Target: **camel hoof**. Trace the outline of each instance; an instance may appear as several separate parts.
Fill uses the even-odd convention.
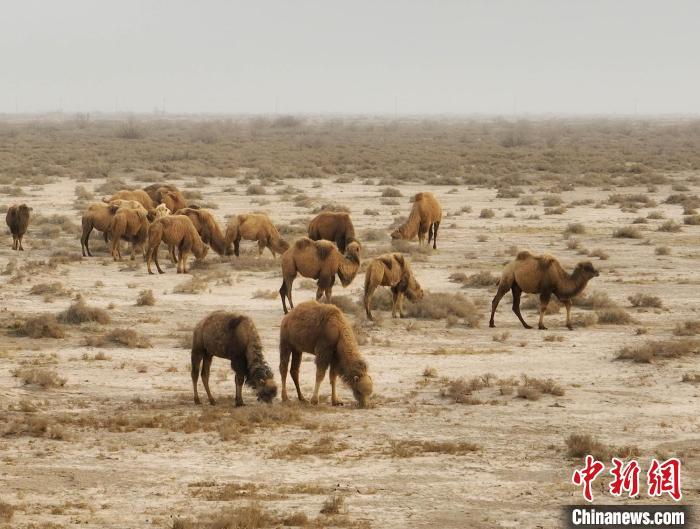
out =
[[[532,326],[531,326],[527,324],[526,324],[522,326],[526,329],[532,329]]]
[[[401,319],[405,318],[405,315],[404,314],[400,314],[399,316]]]
[[[568,330],[573,331],[574,329],[572,325],[569,325],[567,326]]]
[[[341,401],[336,401],[331,404],[334,406],[344,406],[344,403]]]
[[[150,275],[154,275],[154,273],[153,272],[149,270],[148,272]]]
[[[201,400],[199,398],[195,398],[194,401],[195,405],[201,405]]]
[[[495,328],[495,324],[494,322],[490,322],[489,325],[490,328]]]
[[[160,274],[164,274],[165,272],[161,270],[159,270],[158,273]]]
[[[312,398],[310,401],[311,404],[314,405],[318,405],[319,403],[319,399],[317,398]]]
[[[241,401],[239,402],[235,402],[235,407],[242,407],[246,405]]]
[[[543,325],[539,325],[538,328],[540,330],[547,330],[547,328]]]

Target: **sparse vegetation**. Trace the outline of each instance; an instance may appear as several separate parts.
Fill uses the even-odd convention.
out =
[[[613,238],[622,238],[641,239],[643,236],[641,232],[637,228],[630,226],[627,227],[619,228],[613,231]]]
[[[616,447],[604,444],[589,434],[572,434],[566,439],[567,451],[567,456],[574,458],[582,458],[588,455],[592,455],[595,459],[603,461],[608,461],[613,457],[624,459],[631,457],[638,457],[641,451],[635,446],[628,446]]]
[[[649,363],[658,360],[673,358],[677,358],[690,355],[697,355],[700,351],[700,340],[682,339],[680,340],[670,340],[648,341],[643,344],[623,347],[619,352],[617,356],[617,360],[632,360],[638,363]]]
[[[662,308],[663,304],[662,300],[657,296],[650,295],[642,293],[638,293],[628,297],[628,299],[633,307],[641,307]]]
[[[86,345],[94,347],[101,347],[112,346],[132,348],[148,348],[152,347],[150,340],[133,329],[121,328],[117,328],[107,333],[99,336],[90,336],[86,338]]]
[[[136,301],[136,306],[154,306],[156,301],[152,289],[142,290],[139,294]]]
[[[487,208],[485,208],[481,210],[479,217],[483,219],[487,219],[495,217],[495,213],[493,209]]]
[[[51,369],[36,367],[32,367],[28,368],[19,368],[12,371],[13,377],[17,378],[25,385],[37,385],[43,388],[50,388],[61,387],[65,385],[66,379],[58,375],[56,371]]]
[[[81,299],[68,306],[70,307],[58,315],[58,320],[63,323],[76,325],[87,322],[95,322],[101,324],[106,324],[110,322],[110,316],[105,310],[100,308],[87,306],[84,301]]]

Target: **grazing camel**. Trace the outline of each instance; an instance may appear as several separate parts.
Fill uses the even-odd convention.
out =
[[[344,212],[323,211],[316,216],[309,224],[308,229],[308,237],[313,240],[328,240],[334,242],[340,251],[344,253],[346,249],[346,245],[351,242],[356,240],[354,227],[349,214]]]
[[[182,208],[175,213],[181,215],[185,215],[190,218],[201,238],[204,243],[209,244],[214,251],[220,255],[230,255],[230,244],[225,237],[212,213],[206,209]]]
[[[438,229],[442,218],[442,210],[440,204],[432,193],[427,192],[423,192],[415,195],[413,199],[413,205],[407,221],[396,229],[390,236],[394,239],[400,239],[411,240],[418,236],[419,241],[419,245],[423,245],[425,238],[425,233],[428,232],[428,246],[433,240],[433,249],[436,249],[436,242]]]
[[[145,208],[138,202],[130,200],[121,200],[119,199],[107,204],[100,202],[91,204],[84,212],[82,216],[82,228],[81,243],[82,255],[92,257],[89,247],[89,238],[93,228],[103,233],[105,244],[109,239],[109,231],[112,219],[118,210],[125,209],[131,209],[140,211],[146,214]],[[156,208],[155,213],[157,217],[163,211]]]
[[[170,184],[161,184],[157,183],[148,186],[143,189],[150,197],[154,204],[165,204],[172,212],[176,212],[180,209],[187,207],[187,204],[184,196],[180,190],[175,186]]]
[[[22,240],[27,230],[30,218],[30,214],[34,209],[24,204],[19,205],[13,205],[8,208],[6,215],[6,222],[12,234],[13,240],[12,250],[19,251],[24,251]]]
[[[270,403],[277,393],[277,387],[273,378],[272,372],[263,355],[261,341],[254,323],[249,317],[231,312],[216,311],[211,313],[198,323],[194,330],[191,354],[191,372],[195,404],[200,404],[197,388],[197,384],[201,366],[202,381],[211,405],[217,403],[210,392],[209,383],[210,367],[214,356],[229,360],[235,373],[235,406],[243,406],[242,389],[244,382],[256,390],[258,400]]]
[[[571,299],[583,291],[590,279],[596,277],[600,274],[589,261],[579,262],[572,273],[568,275],[557,259],[549,255],[536,256],[527,251],[522,251],[517,254],[516,259],[507,264],[504,269],[498,285],[498,290],[492,302],[492,307],[489,325],[495,328],[494,315],[499,302],[508,290],[512,291],[513,302],[511,308],[526,329],[532,328],[524,320],[520,311],[520,298],[522,292],[540,294],[540,308],[538,328],[544,331],[543,317],[551,296],[555,295],[564,305],[566,309],[566,327],[572,330],[570,315],[571,307]]]
[[[367,364],[360,354],[355,336],[350,323],[339,308],[333,305],[325,305],[312,300],[300,304],[282,319],[280,331],[280,370],[282,385],[281,396],[283,401],[289,400],[286,389],[287,371],[291,354],[291,375],[300,401],[305,401],[299,382],[299,370],[303,351],[312,354],[316,357],[316,377],[314,391],[311,402],[318,405],[320,385],[325,376],[326,370],[330,367],[329,376],[331,387],[331,400],[333,406],[343,405],[336,394],[336,381],[338,374],[351,389],[359,407],[364,408],[368,406],[373,389],[372,379],[367,372]]]
[[[258,242],[258,256],[261,256],[264,249],[267,247],[275,258],[277,253],[281,254],[289,249],[289,244],[281,236],[279,232],[267,215],[263,214],[240,214],[231,218],[227,227],[226,234],[227,247],[233,242],[233,253],[239,257],[239,247],[241,239],[249,240]]]
[[[177,249],[179,256],[177,267],[177,273],[187,273],[187,260],[190,253],[194,253],[195,257],[200,260],[206,257],[209,247],[203,243],[191,220],[186,215],[170,215],[158,219],[148,227],[148,248],[146,256],[148,273],[152,275],[151,264],[153,259],[160,274],[164,273],[158,263],[158,251],[161,241],[170,247]]]
[[[317,280],[317,287],[316,300],[320,300],[325,291],[326,302],[331,301],[332,288],[337,274],[343,287],[347,287],[354,279],[359,269],[360,263],[360,244],[355,240],[348,245],[344,256],[330,241],[313,241],[304,236],[296,241],[282,256],[281,262],[283,279],[283,283],[279,290],[285,315],[288,312],[285,299],[289,300],[290,308],[294,308],[292,300],[292,286],[297,274]]]
[[[423,291],[413,274],[407,259],[401,253],[392,253],[379,256],[370,263],[365,273],[364,296],[363,300],[368,319],[372,320],[373,318],[370,308],[372,293],[380,286],[391,286],[392,298],[392,317],[396,318],[397,307],[401,318],[404,318],[403,307],[403,298],[405,294],[411,300],[423,298]]]
[[[111,241],[111,254],[114,260],[122,260],[120,248],[120,242],[122,239],[131,243],[131,260],[135,260],[135,252],[137,248],[142,251],[148,235],[149,223],[147,216],[143,211],[130,209],[118,209],[112,218],[108,230]]]
[[[109,198],[103,198],[102,201],[106,203],[110,203],[119,200],[133,200],[139,203],[151,214],[157,204],[156,204],[144,190],[120,190]]]

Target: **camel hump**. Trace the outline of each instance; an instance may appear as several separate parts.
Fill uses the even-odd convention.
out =
[[[516,260],[526,260],[533,257],[533,254],[526,250],[524,250],[517,253]]]
[[[313,242],[311,239],[304,237],[297,239],[294,244],[295,249],[300,251],[304,250],[310,246]]]
[[[228,326],[230,330],[232,330],[236,329],[241,322],[243,321],[244,317],[242,316],[233,316],[229,319]]]
[[[399,253],[394,253],[396,254],[393,254],[394,259],[397,261],[402,268],[405,266],[405,262],[404,257],[403,255]]]
[[[418,192],[414,197],[414,202],[417,202],[421,200],[425,197],[425,192]]]
[[[392,269],[393,263],[391,256],[382,256],[378,258],[390,271]]]
[[[332,243],[322,244],[328,241],[318,241],[316,245],[318,255],[321,260],[325,260],[332,252],[335,247]]]
[[[557,259],[553,256],[548,254],[544,254],[539,258],[543,265],[548,266],[552,264],[557,262]]]

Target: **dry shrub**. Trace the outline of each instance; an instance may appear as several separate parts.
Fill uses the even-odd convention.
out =
[[[264,195],[266,194],[266,190],[265,186],[258,184],[252,184],[247,187],[246,192],[247,195]]]
[[[306,456],[317,456],[332,455],[347,449],[347,444],[343,442],[338,442],[330,436],[323,436],[314,442],[294,441],[283,447],[274,448],[269,457],[277,459],[295,459]]]
[[[662,308],[663,306],[662,300],[659,297],[645,294],[643,293],[638,293],[628,297],[628,299],[633,307],[643,307]]]
[[[99,185],[95,187],[95,192],[102,195],[112,195],[116,193],[121,190],[131,189],[131,187],[126,181],[120,178],[116,177],[108,177],[104,183]]]
[[[151,306],[155,305],[155,297],[152,290],[148,289],[149,290],[142,290],[139,294],[136,301],[136,306]]]
[[[320,205],[312,210],[312,214],[317,214],[323,211],[330,211],[350,213],[350,208],[344,205],[340,204],[336,202],[329,202]]]
[[[399,189],[395,188],[387,187],[382,191],[381,196],[384,197],[392,197],[394,198],[403,196],[402,192]]]
[[[527,196],[519,199],[516,203],[516,205],[521,206],[526,206],[537,205],[539,201],[536,197],[532,196]]]
[[[105,310],[100,308],[87,306],[84,301],[81,299],[69,306],[69,308],[58,314],[58,320],[63,323],[72,324],[80,324],[86,322],[96,322],[100,324],[106,324],[110,322],[110,316]]]
[[[279,292],[274,290],[256,290],[253,294],[252,298],[257,299],[266,299],[270,300],[275,299],[279,297]]]
[[[9,522],[12,520],[14,513],[14,506],[8,503],[7,503],[0,499],[0,520],[5,522]]]
[[[343,312],[347,314],[356,314],[360,313],[363,309],[363,307],[357,300],[353,300],[350,296],[344,295],[339,296],[332,296],[331,303],[339,308]]]
[[[643,217],[636,217],[632,222],[632,224],[646,224],[647,222],[647,218]]]
[[[544,214],[547,215],[560,215],[564,214],[567,210],[566,206],[559,206],[555,208],[545,208],[544,210]]]
[[[565,202],[563,200],[560,196],[552,195],[551,196],[547,196],[542,199],[542,205],[545,207],[556,207],[561,205]]]
[[[621,360],[632,360],[638,363],[650,363],[655,360],[660,359],[677,358],[690,355],[697,355],[700,351],[700,340],[683,339],[681,340],[671,340],[649,341],[643,344],[625,347],[620,350],[616,359]]]
[[[613,231],[612,237],[617,238],[624,238],[641,239],[643,236],[641,232],[637,228],[630,226],[627,227],[619,228]]]
[[[202,278],[198,276],[193,276],[188,280],[183,282],[177,285],[173,288],[173,293],[186,294],[198,294],[204,292],[208,289],[208,285],[207,281]]]
[[[276,516],[261,508],[256,500],[252,500],[248,505],[240,507],[230,507],[212,516],[208,516],[204,519],[195,521],[191,520],[176,519],[173,523],[172,529],[263,529],[271,527],[278,527],[281,522]]]
[[[336,515],[340,513],[344,506],[344,497],[337,495],[330,495],[324,502],[320,511],[321,514],[328,515]]]
[[[108,345],[120,347],[135,348],[150,348],[152,345],[149,339],[132,329],[122,328],[117,328],[107,333],[100,336],[86,338],[86,345],[94,347],[104,347]]]
[[[695,336],[696,334],[700,334],[700,320],[693,321],[686,321],[681,324],[678,324],[673,331],[676,336]]]
[[[0,421],[0,437],[18,437],[23,436],[52,439],[57,440],[64,440],[69,437],[64,427],[52,417],[44,415],[36,415],[32,412],[13,416],[3,417],[4,421]]]
[[[609,258],[609,254],[604,251],[601,249],[596,249],[588,251],[588,256],[591,257],[596,257],[600,259],[601,260],[606,260]]]
[[[496,285],[499,281],[499,277],[496,276],[487,271],[481,271],[470,276],[466,278],[463,282],[464,287],[480,288],[484,287],[489,288]],[[450,280],[454,280],[453,279],[454,274],[450,276]]]
[[[660,246],[655,248],[655,254],[658,255],[664,256],[666,255],[670,255],[671,251],[671,248],[667,246]]]
[[[421,440],[392,440],[386,454],[394,457],[405,458],[414,457],[426,454],[465,455],[480,450],[480,446],[474,443],[461,441],[443,441]]]
[[[618,204],[622,209],[633,210],[640,208],[645,208],[654,207],[658,204],[646,194],[642,193],[636,194],[627,194],[629,195],[616,194],[610,195],[608,199],[608,204]]]
[[[574,327],[589,327],[595,325],[598,321],[598,316],[594,313],[574,313],[571,317],[571,322]]]
[[[495,213],[493,209],[487,208],[485,208],[481,210],[479,217],[485,219],[491,218],[495,217]]]
[[[468,277],[465,273],[461,272],[456,272],[449,275],[448,280],[455,283],[459,283],[463,284],[467,281]]]
[[[700,384],[700,373],[685,373],[682,377],[681,381],[685,383]]]
[[[658,231],[665,232],[678,232],[682,230],[682,226],[674,221],[669,219],[659,226]]]
[[[521,388],[528,388],[536,391],[542,394],[550,394],[556,396],[562,396],[565,394],[565,390],[556,382],[552,379],[541,379],[524,375],[523,374]]]
[[[461,294],[445,293],[433,293],[425,291],[423,299],[413,302],[406,300],[405,307],[405,312],[407,316],[421,319],[429,319],[433,320],[446,319],[450,317],[461,319],[468,327],[477,327],[483,315],[473,302]],[[390,301],[391,296],[389,290],[383,290],[382,295],[373,297],[373,299],[386,297],[390,300],[386,304],[388,308],[378,307],[382,310],[389,310],[391,306]],[[384,306],[385,302],[380,304]]]
[[[462,404],[483,404],[481,400],[473,396],[473,393],[487,387],[491,387],[495,378],[492,374],[485,374],[485,375],[473,377],[468,380],[463,378],[448,380],[446,386],[440,390],[440,396],[451,400],[452,402]]]
[[[12,371],[12,376],[19,379],[25,385],[37,385],[46,388],[61,387],[65,385],[66,379],[59,376],[57,372],[54,370],[43,368],[32,367],[30,368],[17,368]]]
[[[696,214],[695,215],[691,215],[687,216],[684,217],[684,224],[689,225],[700,225],[700,215]]]
[[[591,309],[614,308],[618,306],[617,303],[610,298],[606,292],[595,291],[589,294],[582,294],[572,299],[573,306],[587,309]]]
[[[362,231],[360,236],[362,241],[372,242],[377,241],[385,240],[389,237],[385,230],[373,228],[369,228]]]
[[[56,318],[53,314],[43,314],[36,316],[30,317],[16,324],[16,330],[19,335],[26,336],[33,338],[53,338],[57,339],[66,337],[63,329]]]
[[[582,223],[569,223],[564,231],[564,236],[568,236],[572,234],[576,234],[579,235],[587,233],[585,227]]]
[[[67,296],[70,295],[70,290],[65,287],[61,282],[54,282],[50,283],[43,283],[32,286],[29,292],[30,295],[41,295],[47,298]]]
[[[612,456],[620,457],[620,454],[614,453],[612,447],[605,445],[588,434],[571,434],[566,441],[568,457],[582,458],[589,454],[598,460],[605,461],[609,460]]]
[[[596,310],[597,322],[601,324],[623,325],[627,324],[634,323],[633,318],[623,308],[610,308],[597,311]]]
[[[432,367],[426,367],[421,375],[426,378],[436,378],[438,373],[436,369]]]
[[[367,208],[367,209],[364,210],[363,214],[367,216],[379,216],[380,214],[379,210]]]

